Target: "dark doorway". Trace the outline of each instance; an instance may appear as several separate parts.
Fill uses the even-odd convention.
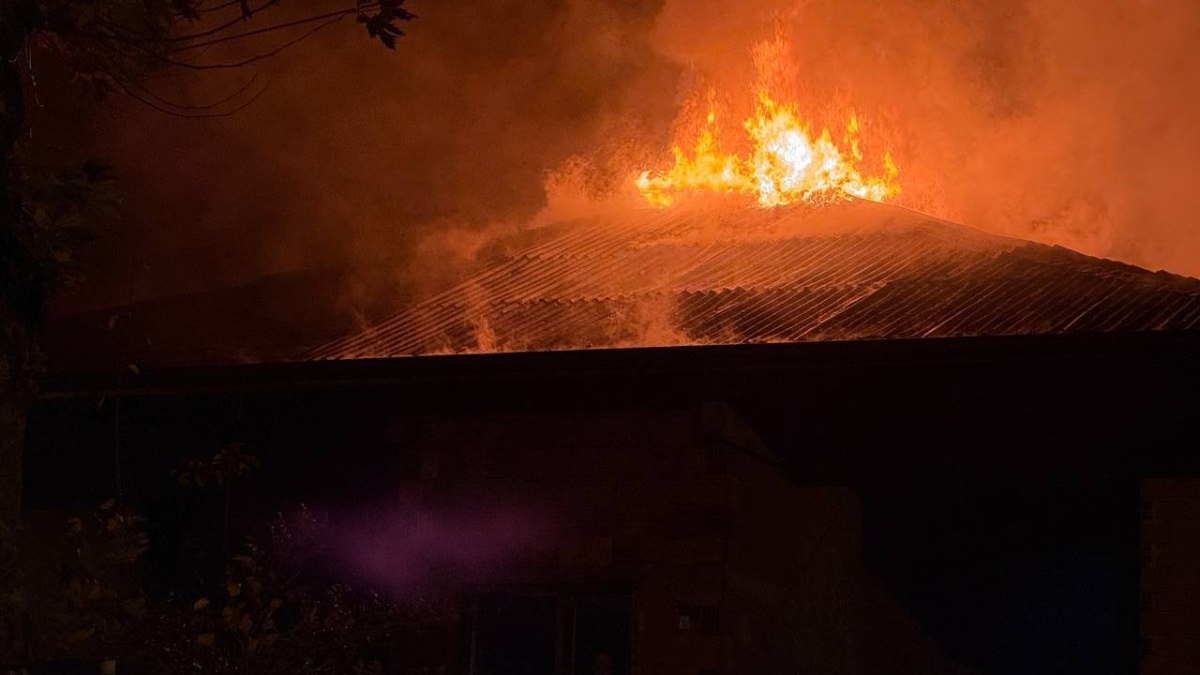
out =
[[[480,598],[477,605],[472,641],[471,675],[555,675],[557,643],[557,601],[553,595],[493,595]]]
[[[481,596],[476,600],[471,636],[470,675],[628,675],[630,652],[629,626],[630,600],[628,595],[598,595],[567,590],[530,593],[492,594]]]
[[[626,675],[629,671],[629,603],[627,598],[613,597],[583,597],[574,601],[573,662],[572,675]]]

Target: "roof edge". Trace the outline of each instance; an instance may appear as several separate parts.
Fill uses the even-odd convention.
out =
[[[1113,356],[1151,367],[1185,358],[1200,364],[1200,331],[1163,331],[1159,332],[1055,334],[858,340],[815,342],[619,348],[533,352],[482,353],[340,360],[279,362],[149,369],[138,371],[45,374],[39,380],[39,399],[147,396],[281,388],[348,387],[425,383],[478,382],[501,383],[506,380],[611,378],[623,374],[654,378],[701,375],[706,378],[734,377],[756,373],[816,372],[840,368],[900,368],[1013,362],[1094,363],[1107,366]]]

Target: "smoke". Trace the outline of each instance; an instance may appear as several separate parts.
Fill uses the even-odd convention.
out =
[[[1066,245],[1088,253],[1190,274],[1200,274],[1200,194],[1190,188],[1200,167],[1200,124],[1187,112],[1199,104],[1200,58],[1193,45],[1200,34],[1200,6],[1185,0],[995,0],[964,2],[957,0],[807,0],[800,2],[721,3],[669,1],[656,28],[656,45],[677,60],[695,64],[721,85],[746,88],[749,44],[780,31],[791,47],[788,69],[800,106],[820,121],[828,103],[849,104],[874,125],[874,137],[889,146],[901,167],[902,203],[990,231]]]
[[[750,50],[778,32],[791,44],[787,70],[799,108],[819,120],[848,105],[861,113],[864,141],[885,143],[901,168],[902,204],[995,232],[1059,244],[1147,266],[1200,276],[1200,192],[1192,188],[1200,160],[1200,126],[1193,116],[1200,90],[1200,5],[1184,0],[765,0],[732,3],[719,0],[481,0],[463,4],[411,0],[418,17],[392,54],[348,23],[319,34],[255,70],[270,87],[255,105],[229,118],[180,121],[127,101],[98,111],[73,151],[111,159],[127,194],[125,219],[88,258],[94,270],[84,306],[228,285],[270,272],[347,265],[361,271],[346,297],[364,298],[402,281],[441,288],[496,237],[621,192],[632,171],[666,161],[678,106],[703,86],[747,103],[757,76]],[[160,84],[162,94],[196,103],[215,100],[244,83],[248,70],[173,77]],[[43,91],[48,116],[74,111]],[[301,10],[333,0],[292,3]]]
[[[332,27],[253,69],[176,75],[154,85],[162,96],[197,105],[221,99],[255,74],[270,87],[252,106],[229,117],[200,120],[175,119],[124,99],[96,111],[76,153],[106,157],[115,165],[125,194],[125,222],[108,232],[91,258],[89,304],[208,288],[293,269],[348,265],[367,271],[359,281],[367,286],[414,279],[434,288],[455,278],[457,260],[471,257],[480,240],[468,232],[507,232],[534,216],[545,205],[544,174],[573,155],[631,138],[661,135],[671,123],[677,66],[655,53],[649,38],[658,4],[624,0],[481,0],[453,3],[414,0],[408,4],[418,16],[393,54],[382,47],[351,21]],[[286,11],[307,12],[343,0],[298,0],[283,4]],[[76,115],[72,100],[47,100],[46,117]],[[205,57],[216,62],[244,55],[209,52]],[[70,144],[43,128],[40,137],[60,145]],[[264,12],[255,22],[272,22],[281,17]]]

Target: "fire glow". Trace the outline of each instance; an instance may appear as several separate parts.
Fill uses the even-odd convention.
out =
[[[724,150],[720,141],[720,116],[711,91],[705,119],[687,150],[689,132],[681,131],[673,148],[674,165],[666,171],[641,171],[634,183],[645,199],[657,207],[669,206],[681,196],[692,193],[712,192],[753,196],[762,208],[805,202],[818,203],[849,196],[880,202],[899,194],[898,169],[889,152],[883,153],[879,173],[870,176],[858,168],[864,159],[859,140],[860,130],[858,115],[850,113],[839,145],[827,126],[815,135],[795,104],[780,102],[772,93],[770,72],[779,70],[788,57],[789,44],[783,39],[761,43],[754,52],[762,83],[758,87],[753,114],[742,122],[747,151],[742,155]]]
[[[780,104],[763,91],[759,93],[755,114],[742,124],[753,149],[747,157],[722,152],[716,139],[717,112],[711,109],[690,154],[679,145],[673,146],[674,166],[665,172],[642,171],[635,181],[639,191],[654,206],[670,206],[680,194],[704,191],[753,195],[761,207],[771,207],[801,202],[811,203],[841,196],[849,196],[881,202],[898,194],[900,189],[896,181],[899,172],[889,153],[884,153],[882,172],[878,175],[865,175],[857,168],[863,159],[858,137],[858,116],[851,114],[840,147],[826,127],[814,138],[793,105]]]

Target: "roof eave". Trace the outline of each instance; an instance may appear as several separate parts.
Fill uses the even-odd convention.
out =
[[[187,393],[254,390],[278,388],[353,387],[422,383],[461,384],[537,378],[582,380],[628,376],[641,379],[702,378],[711,381],[764,373],[785,376],[839,369],[949,367],[1045,360],[1049,363],[1111,365],[1114,358],[1123,363],[1150,367],[1185,362],[1200,365],[1200,331],[1103,333],[857,340],[762,344],[709,345],[532,352],[478,353],[368,359],[284,362],[157,368],[145,368],[136,373],[128,370],[44,374],[39,381],[40,399],[174,395]]]

